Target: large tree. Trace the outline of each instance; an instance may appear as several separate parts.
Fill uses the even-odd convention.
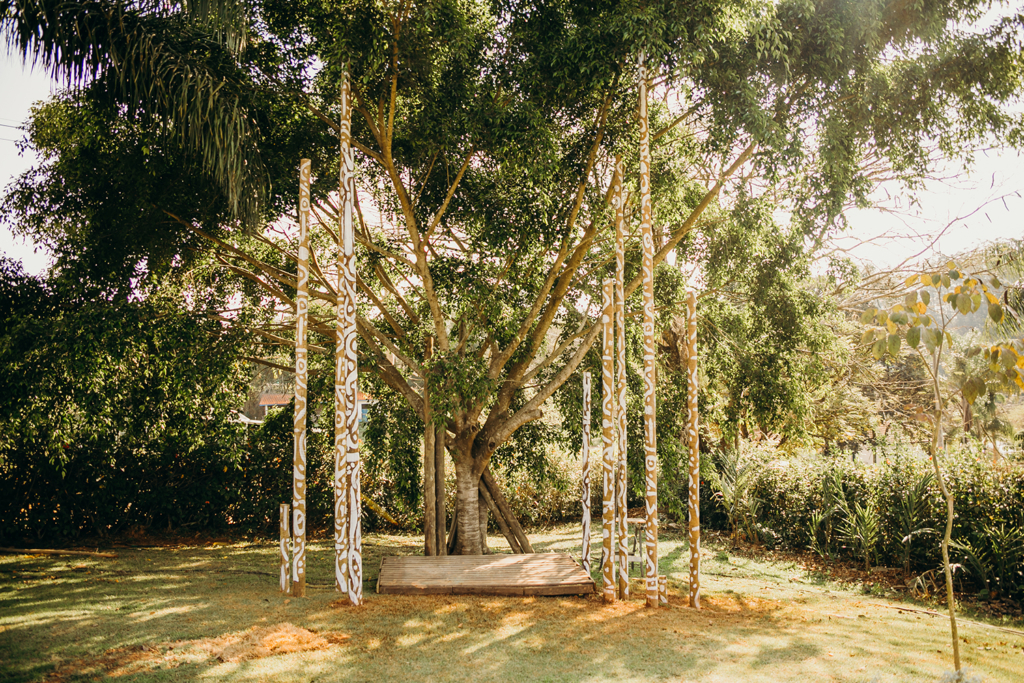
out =
[[[656,263],[676,250],[683,261],[700,257],[698,236],[732,214],[737,198],[773,203],[791,211],[794,245],[817,241],[842,223],[843,206],[866,198],[879,162],[909,181],[926,171],[933,145],[952,155],[987,136],[1018,143],[1021,123],[1007,108],[1021,88],[1020,15],[975,27],[988,2],[659,2],[285,2],[270,0],[250,5],[246,46],[221,39],[225,22],[186,22],[188,6],[0,0],[0,18],[16,46],[93,92],[200,152],[200,166],[228,190],[230,208],[253,224],[261,209],[294,196],[294,179],[267,161],[274,131],[315,117],[321,138],[338,127],[334,113],[342,70],[351,73],[356,104],[353,131],[359,175],[360,363],[444,436],[456,465],[458,552],[482,551],[478,487],[496,450],[543,414],[542,406],[575,372],[599,334],[594,318],[601,279],[612,273],[607,196],[615,154],[637,168],[636,84],[643,64],[652,83]],[[292,245],[272,233],[227,238],[183,217],[181,227],[210,238],[227,268],[256,284],[285,311],[292,306]],[[321,236],[314,265],[312,329],[325,347],[334,339],[329,307],[335,301],[330,238]],[[317,194],[323,234],[332,235],[330,185],[335,173],[324,147],[304,153],[319,161]],[[628,243],[627,297],[640,286],[635,230]],[[213,36],[192,54],[200,36]]]

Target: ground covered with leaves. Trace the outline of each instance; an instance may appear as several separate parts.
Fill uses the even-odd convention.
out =
[[[605,606],[598,597],[379,596],[372,589],[382,555],[418,554],[421,540],[413,536],[369,535],[363,548],[368,581],[364,606],[342,607],[331,587],[331,548],[325,541],[310,545],[308,598],[294,600],[277,591],[277,547],[274,543],[228,542],[117,548],[117,559],[13,555],[0,557],[0,681],[81,681],[113,676],[126,680],[290,681],[335,680],[414,681],[807,681],[938,681],[951,667],[948,621],[929,604],[912,601],[895,591],[896,582],[838,583],[818,566],[807,565],[796,556],[741,553],[712,537],[704,546],[702,610],[687,608],[687,544],[680,533],[668,529],[661,537],[662,571],[670,576],[670,607],[645,609],[639,579],[633,578],[634,599]],[[962,653],[972,673],[986,681],[1014,681],[1024,667],[1024,624],[1011,616],[995,620],[976,615],[961,621]],[[539,552],[580,552],[576,527],[568,526],[530,534]]]

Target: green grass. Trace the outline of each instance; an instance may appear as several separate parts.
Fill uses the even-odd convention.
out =
[[[866,594],[858,587],[840,587],[792,562],[738,556],[709,542],[703,556],[703,607],[700,612],[686,607],[688,551],[683,535],[662,533],[661,570],[670,577],[670,608],[644,609],[639,581],[633,582],[634,600],[605,606],[598,597],[508,598],[465,596],[378,596],[368,582],[365,605],[355,608],[332,605],[332,552],[328,543],[312,543],[309,555],[309,596],[291,600],[277,591],[277,547],[274,543],[220,545],[205,547],[119,549],[117,560],[12,556],[0,557],[0,681],[77,681],[117,675],[124,681],[469,681],[880,681],[936,681],[952,667],[946,619],[895,609],[912,605]],[[347,634],[348,639],[320,650],[272,656],[241,662],[221,662],[211,657],[211,644],[253,628],[288,623],[323,634]],[[973,623],[963,623],[965,664],[987,681],[1017,681],[1024,666],[1024,637]],[[382,555],[419,553],[421,538],[368,535],[364,551],[367,579],[374,580]],[[580,552],[576,528],[568,526],[530,533],[537,551]],[[594,547],[595,575],[600,548],[598,535]],[[492,548],[504,548],[492,537]]]

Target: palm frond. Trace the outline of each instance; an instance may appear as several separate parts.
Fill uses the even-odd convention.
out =
[[[256,145],[256,127],[246,107],[247,79],[216,35],[189,23],[185,13],[149,12],[111,0],[89,0],[65,3],[58,0],[0,0],[0,31],[5,32],[9,51],[19,54],[28,63],[43,65],[54,77],[72,87],[92,86],[126,109],[129,114],[151,117],[199,157],[203,169],[222,186],[233,213],[249,226],[258,223],[262,203],[268,191],[265,170]]]

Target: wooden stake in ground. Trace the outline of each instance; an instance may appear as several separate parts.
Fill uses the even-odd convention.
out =
[[[624,237],[625,215],[623,184],[623,167],[621,156],[616,156],[613,176],[612,201],[615,212],[615,254],[616,262],[614,323],[615,327],[617,361],[615,409],[618,455],[618,461],[616,469],[616,495],[618,550],[618,593],[621,600],[629,599],[628,529],[627,524],[628,511],[627,488],[627,431],[626,412],[627,390],[624,315]]]
[[[292,513],[292,543],[293,547],[292,592],[294,597],[305,597],[306,570],[305,563],[306,528],[306,449],[308,352],[307,347],[309,252],[308,220],[310,209],[310,195],[311,163],[309,159],[301,159],[299,167],[299,205],[298,209],[299,229],[297,259],[295,363],[294,434]]]
[[[644,434],[646,517],[645,555],[646,603],[647,607],[658,607],[658,527],[656,421],[654,315],[654,287],[653,283],[654,255],[650,174],[651,163],[647,103],[647,73],[641,56],[639,95],[640,144],[641,239],[642,247],[644,382]]]
[[[689,479],[688,494],[690,565],[689,588],[689,605],[700,610],[700,507],[699,503],[700,489],[700,461],[698,427],[697,334],[696,299],[693,291],[688,291],[686,296],[687,312],[687,336],[686,341],[687,363],[687,408],[688,412],[687,435],[689,454]]]
[[[590,464],[589,460],[591,415],[591,377],[589,372],[582,372],[583,395],[582,400],[582,446],[581,450],[582,470],[581,495],[582,509],[582,540],[581,557],[583,570],[589,574],[591,570],[590,556],[591,552],[591,507]]]
[[[289,543],[290,539],[289,522],[289,504],[283,502],[280,506],[280,590],[285,593],[289,593],[289,581],[290,577],[289,564]]]
[[[605,602],[614,602],[616,598],[616,588],[614,547],[615,527],[615,468],[614,409],[615,405],[614,384],[613,323],[614,279],[604,280],[602,291],[603,296],[601,317],[602,333],[602,490],[603,497],[602,558],[603,596]]]
[[[343,549],[346,567],[345,576],[347,581],[343,589],[352,605],[360,605],[362,598],[360,468],[358,433],[359,420],[356,311],[356,267],[353,222],[355,187],[351,139],[351,101],[349,75],[346,68],[342,81],[340,138],[341,142],[341,169],[339,202],[341,211],[338,291],[339,297],[339,339],[343,405],[342,444],[345,458],[341,484],[345,517]]]

